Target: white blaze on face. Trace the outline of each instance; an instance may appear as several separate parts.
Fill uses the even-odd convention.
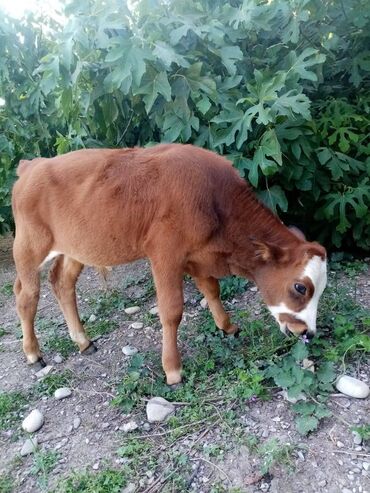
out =
[[[289,314],[295,316],[297,319],[306,323],[309,332],[312,334],[316,334],[316,325],[317,311],[319,299],[325,288],[327,281],[327,266],[325,260],[318,256],[313,256],[307,263],[302,273],[301,278],[307,277],[311,280],[314,287],[314,294],[305,307],[301,311],[295,312],[292,310],[283,302],[276,306],[270,306],[268,307],[272,314],[278,322],[281,330],[285,333],[285,324],[280,323],[278,316],[281,314]]]

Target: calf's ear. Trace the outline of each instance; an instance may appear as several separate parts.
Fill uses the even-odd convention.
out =
[[[255,249],[254,254],[257,259],[263,262],[284,263],[289,261],[290,257],[288,249],[279,246],[268,242],[265,242],[251,238],[251,242]]]
[[[304,234],[300,229],[295,226],[289,226],[289,228],[288,228],[295,236],[304,241],[306,241],[306,238]]]

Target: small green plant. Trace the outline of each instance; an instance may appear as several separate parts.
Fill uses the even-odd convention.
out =
[[[9,474],[1,474],[0,477],[0,492],[3,493],[12,493],[14,481],[13,480]]]
[[[353,431],[357,432],[359,434],[363,441],[370,441],[370,423],[355,427],[353,427],[352,430]]]
[[[20,392],[0,392],[0,429],[8,429],[12,427],[16,422],[19,418],[19,414],[20,414],[27,404],[27,399],[26,395]]]
[[[248,284],[248,281],[242,278],[234,276],[225,278],[220,281],[221,300],[230,300],[236,296],[242,294],[245,290]]]
[[[101,318],[110,317],[112,314],[112,312],[123,310],[128,301],[120,292],[116,290],[111,291],[107,291],[100,294],[98,298],[92,300],[91,299],[89,303],[93,310],[93,311],[97,318]]]
[[[88,322],[86,325],[86,332],[90,339],[94,339],[103,335],[109,334],[113,331],[118,327],[118,323],[113,320],[98,320],[94,322]]]
[[[0,337],[5,336],[3,335],[7,334],[7,331],[2,327],[0,327]]]
[[[9,282],[8,282],[4,284],[3,285],[0,290],[2,294],[8,296],[12,296],[13,294],[13,284]]]
[[[66,370],[59,373],[53,373],[49,374],[44,377],[38,382],[36,387],[36,391],[41,394],[50,396],[54,394],[55,390],[61,387],[69,386],[73,378],[73,374],[71,370]]]
[[[127,483],[127,471],[108,468],[96,474],[92,474],[87,472],[80,472],[74,473],[59,483],[57,488],[53,493],[120,493]]]
[[[262,459],[261,470],[261,474],[265,475],[271,472],[272,467],[277,465],[282,466],[288,466],[292,464],[292,455],[294,448],[291,444],[287,443],[281,443],[277,438],[272,438],[267,441],[258,447],[258,454]]]
[[[36,450],[34,454],[33,463],[31,470],[31,474],[37,476],[37,481],[39,486],[42,491],[47,491],[49,479],[49,473],[53,470],[57,463],[59,458],[59,454],[53,451],[38,451]]]

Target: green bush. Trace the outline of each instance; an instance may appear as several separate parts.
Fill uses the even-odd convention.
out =
[[[14,177],[14,168],[21,157],[48,156],[83,147],[144,145],[160,141],[190,142],[229,155],[236,167],[258,190],[260,197],[286,220],[301,226],[328,246],[370,248],[370,149],[369,138],[370,8],[367,0],[336,2],[325,0],[136,0],[129,9],[122,1],[74,0],[63,6],[64,22],[31,16],[19,21],[2,15],[0,22],[0,95],[6,102],[0,109],[0,219],[3,229],[11,224],[9,188]]]

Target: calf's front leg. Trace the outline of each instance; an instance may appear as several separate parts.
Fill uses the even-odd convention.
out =
[[[220,295],[220,289],[218,280],[212,277],[202,278],[198,277],[194,277],[195,282],[199,290],[205,297],[217,327],[229,335],[236,334],[240,330],[236,325],[231,323],[230,319],[221,302]]]
[[[181,382],[181,372],[182,368],[181,361],[181,357],[177,347],[177,333],[178,327],[181,321],[183,310],[183,274],[181,269],[169,264],[168,259],[167,262],[152,262],[152,269],[157,295],[159,314],[163,331],[162,362],[163,368],[166,375],[166,380],[168,385],[173,385]]]

